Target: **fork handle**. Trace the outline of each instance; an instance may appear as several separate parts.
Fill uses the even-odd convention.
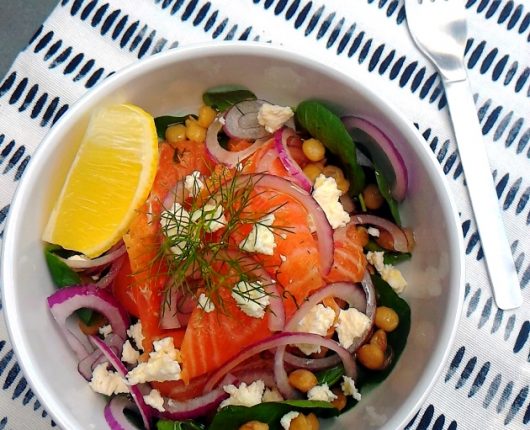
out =
[[[476,222],[496,303],[500,309],[513,309],[522,305],[522,297],[518,278],[510,248],[506,235],[485,146],[469,84],[467,80],[444,82],[445,90],[461,161]]]

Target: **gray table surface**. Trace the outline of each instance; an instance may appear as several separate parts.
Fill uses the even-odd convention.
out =
[[[51,12],[59,0],[0,0],[0,81],[7,72],[18,53],[25,47],[36,30]]]

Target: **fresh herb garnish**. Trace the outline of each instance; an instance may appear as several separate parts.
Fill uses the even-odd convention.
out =
[[[181,421],[159,420],[156,424],[157,430],[205,430],[206,427],[204,425],[191,420]]]
[[[317,372],[316,374],[318,385],[327,384],[328,386],[332,386],[339,382],[344,374],[344,367],[341,365],[339,365],[334,367]]]
[[[245,100],[254,100],[257,98],[255,94],[245,87],[237,85],[222,85],[224,86],[219,86],[208,89],[203,95],[203,100],[204,104],[216,109],[221,112],[238,103]]]
[[[352,196],[359,194],[364,187],[365,179],[364,171],[357,161],[356,149],[355,144],[340,118],[321,102],[314,100],[308,100],[300,103],[296,109],[296,119],[300,124],[309,134],[323,143],[330,152],[338,156],[342,162],[345,168],[345,172],[350,182],[350,192]]]

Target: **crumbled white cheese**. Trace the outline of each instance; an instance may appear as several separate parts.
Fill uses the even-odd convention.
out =
[[[333,309],[322,304],[318,304],[310,309],[308,313],[302,318],[298,324],[297,331],[302,332],[317,334],[325,337],[327,333],[333,324],[335,319],[335,312]],[[318,345],[310,344],[298,344],[297,346],[301,351],[307,355],[320,352],[322,348]]]
[[[200,219],[204,224],[204,229],[209,232],[214,232],[225,227],[227,222],[227,220],[224,214],[222,206],[211,203],[206,203],[203,208],[195,210],[191,215],[191,221],[195,223]]]
[[[375,237],[379,237],[380,235],[380,231],[377,229],[373,227],[368,227],[367,232],[370,236]]]
[[[153,342],[154,351],[149,354],[149,361],[138,364],[135,368],[128,372],[127,376],[129,383],[133,385],[150,381],[158,381],[179,380],[181,377],[181,368],[177,360],[180,358],[180,351],[174,348],[173,338],[167,337]]]
[[[181,206],[179,203],[175,202],[174,207],[170,210],[165,210],[161,213],[160,224],[161,224],[163,233],[168,237],[175,239],[175,237],[181,238],[178,241],[172,240],[171,252],[176,255],[180,255],[184,252],[187,242],[185,238],[191,221],[189,212]]]
[[[135,324],[130,326],[128,330],[127,331],[127,335],[134,340],[134,342],[137,348],[138,349],[142,351],[144,350],[143,345],[144,336],[143,335],[142,326],[140,321],[139,321]]]
[[[113,394],[128,393],[129,391],[128,387],[122,377],[116,372],[108,370],[109,362],[105,362],[96,366],[96,367],[93,371],[91,380],[88,385],[96,392],[109,396]]]
[[[286,414],[280,419],[280,423],[284,430],[289,430],[290,426],[292,420],[296,418],[300,415],[300,413],[296,411],[291,411]]]
[[[307,395],[309,400],[314,401],[320,401],[331,402],[337,399],[337,397],[329,388],[327,384],[317,385],[308,391]]]
[[[266,388],[264,394],[263,392],[262,402],[280,402],[284,400],[284,399],[280,392],[275,388],[272,389]]]
[[[204,182],[200,179],[202,174],[198,171],[193,171],[191,174],[186,176],[184,182],[185,189],[189,192],[192,197],[196,197],[204,187]]]
[[[354,380],[350,377],[344,375],[343,377],[343,381],[341,385],[341,388],[345,396],[349,396],[348,395],[352,396],[355,400],[360,401],[361,399],[361,395],[357,388],[356,388]]]
[[[123,346],[122,354],[121,358],[123,362],[130,364],[136,364],[138,361],[139,355],[140,355],[138,351],[133,347],[129,340],[126,340]]]
[[[213,302],[203,293],[201,293],[198,299],[198,303],[197,307],[201,308],[204,312],[209,313],[215,310],[215,306]]]
[[[112,326],[109,324],[99,327],[98,332],[105,338],[110,334],[112,333]]]
[[[265,103],[260,108],[257,115],[258,123],[264,127],[270,134],[281,128],[294,114],[293,110],[289,107],[287,107]]]
[[[287,258],[285,255],[280,254],[279,256],[281,261],[284,262],[288,259]]]
[[[256,318],[263,318],[265,313],[265,308],[269,305],[270,301],[269,295],[267,295],[260,281],[251,282],[241,281],[235,285],[232,291],[232,296],[241,310],[249,316]]]
[[[336,325],[336,331],[338,335],[339,343],[345,348],[349,348],[353,343],[356,338],[360,337],[370,328],[371,324],[370,319],[363,313],[354,308],[350,308],[346,310],[340,310],[337,324]]]
[[[275,220],[274,214],[268,214],[254,224],[251,231],[247,237],[240,242],[239,246],[243,251],[259,253],[267,255],[273,255],[276,245],[274,233],[270,227]]]
[[[87,262],[91,259],[83,255],[73,255],[69,257],[68,256],[67,260],[74,261]]]
[[[159,391],[155,389],[152,389],[148,395],[144,395],[143,398],[146,404],[152,407],[161,412],[165,412],[165,409],[163,405],[164,404],[164,400]]]
[[[339,200],[341,193],[334,178],[321,174],[316,178],[312,195],[313,197],[322,208],[331,226],[334,229],[345,226],[350,220],[350,216],[347,211],[345,211]]]
[[[384,252],[380,251],[373,252],[369,251],[366,255],[368,262],[374,266],[377,271],[381,274],[382,279],[386,281],[395,291],[396,293],[401,294],[407,286],[407,282],[403,276],[401,272],[392,265],[388,264],[384,264]]]
[[[224,391],[230,395],[230,397],[226,399],[221,403],[219,409],[229,405],[237,405],[251,407],[261,403],[265,387],[263,380],[257,380],[248,385],[243,382],[237,387],[234,385],[223,386]]]

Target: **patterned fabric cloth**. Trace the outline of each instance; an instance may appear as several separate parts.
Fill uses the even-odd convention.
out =
[[[456,339],[442,373],[433,390],[406,429],[522,429],[530,426],[530,290],[530,161],[530,8],[521,0],[468,0],[466,4],[470,31],[466,52],[466,61],[507,231],[525,300],[524,307],[514,311],[500,311],[493,302],[482,253],[449,120],[442,84],[431,64],[415,49],[407,31],[402,0],[357,0],[353,2],[325,0],[134,0],[63,0],[37,32],[0,83],[0,228],[3,229],[11,198],[33,152],[45,134],[79,97],[110,75],[128,64],[162,51],[196,42],[215,40],[258,40],[290,46],[337,67],[376,88],[413,121],[442,166],[457,203],[464,237],[467,269],[463,312]],[[2,320],[0,330],[0,429],[45,429],[55,425],[32,392],[18,365]]]

